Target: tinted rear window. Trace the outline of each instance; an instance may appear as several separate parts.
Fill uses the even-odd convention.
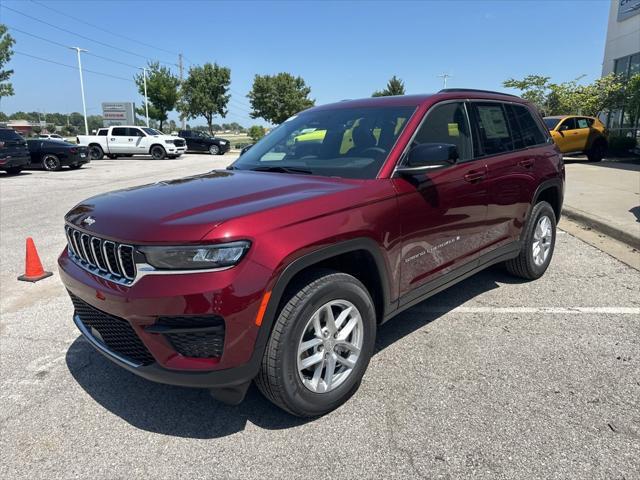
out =
[[[478,130],[479,144],[482,154],[487,155],[495,155],[513,150],[513,142],[505,112],[501,103],[475,103],[476,118]]]
[[[549,130],[553,130],[557,126],[561,119],[555,118],[543,118],[544,122],[546,126]]]
[[[533,117],[531,113],[526,107],[519,105],[505,105],[509,113],[509,118],[512,131],[514,134],[514,148],[524,148],[545,143],[546,139],[538,124]]]
[[[0,129],[0,140],[3,141],[20,141],[20,142],[24,141],[23,137],[18,134],[18,133],[11,129]]]

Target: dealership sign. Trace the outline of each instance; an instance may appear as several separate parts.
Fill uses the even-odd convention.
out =
[[[640,13],[640,0],[619,0],[619,3],[617,19],[619,22]]]
[[[135,123],[134,102],[103,102],[102,105],[103,126],[107,127],[121,125],[134,125]]]

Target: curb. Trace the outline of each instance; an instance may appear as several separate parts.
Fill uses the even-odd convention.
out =
[[[568,218],[591,228],[597,231],[624,243],[637,250],[640,250],[640,237],[632,235],[626,231],[606,223],[592,216],[586,214],[581,211],[565,205],[562,210],[562,214]]]

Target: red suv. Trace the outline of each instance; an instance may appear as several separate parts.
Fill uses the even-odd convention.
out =
[[[450,89],[431,95],[368,98],[311,108],[285,121],[225,170],[102,194],[80,203],[65,216],[68,245],[58,259],[62,278],[75,307],[74,321],[89,342],[117,365],[152,381],[211,389],[213,396],[229,403],[241,402],[252,379],[267,398],[294,415],[316,417],[344,403],[358,387],[373,352],[377,326],[415,304],[493,264],[503,262],[511,273],[530,280],[542,276],[551,261],[563,197],[565,166],[538,113],[521,98],[492,92]]]

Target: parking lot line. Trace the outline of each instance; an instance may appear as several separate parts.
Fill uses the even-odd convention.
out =
[[[533,314],[537,313],[550,314],[611,314],[634,315],[640,315],[640,307],[542,307],[457,307],[452,309],[442,308],[419,308],[414,307],[412,311],[423,313],[432,313],[441,314],[450,312],[455,313],[474,314],[478,313],[482,314],[486,313],[501,314]]]

